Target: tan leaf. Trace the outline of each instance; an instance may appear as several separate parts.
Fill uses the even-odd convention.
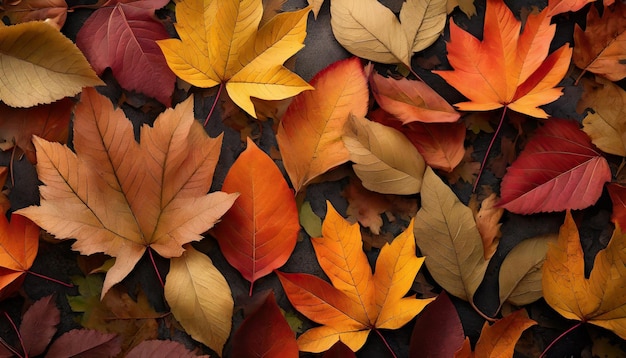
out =
[[[437,40],[444,28],[447,19],[446,12],[447,0],[408,0],[403,3],[399,16],[401,24],[405,32],[407,40],[409,41],[409,47],[412,52],[418,52],[428,47]]]
[[[491,193],[487,198],[483,199],[479,209],[474,214],[477,228],[483,240],[484,256],[485,260],[488,260],[492,257],[496,250],[501,236],[500,228],[501,224],[499,222],[505,210],[495,206],[499,199],[495,193]],[[470,200],[476,200],[474,195]]]

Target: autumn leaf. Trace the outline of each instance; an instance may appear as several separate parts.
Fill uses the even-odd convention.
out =
[[[324,0],[307,0],[307,1],[310,7],[311,6],[315,19],[316,19],[323,4]]]
[[[255,109],[250,97],[254,97],[266,100],[276,100],[290,97],[312,88],[305,81],[281,65],[302,48],[306,32],[307,18],[310,8],[278,14],[262,27],[258,29],[263,13],[262,0],[183,0],[176,5],[177,22],[176,27],[180,39],[165,39],[158,42],[172,71],[180,78],[197,87],[209,88],[223,83],[231,99],[246,112],[256,118]]]
[[[365,188],[379,193],[405,195],[418,193],[421,187],[422,179],[425,168],[425,162],[417,150],[412,144],[401,132],[365,118],[352,115],[346,125],[346,131],[342,138],[345,146],[350,154],[350,160],[354,163],[352,167],[357,175],[361,180]]]
[[[616,183],[609,183],[607,186],[607,190],[613,204],[612,216],[611,219],[615,225],[619,225],[619,227],[626,227],[626,186]]]
[[[5,215],[0,215],[0,300],[9,296],[20,288],[26,274],[31,267],[34,261],[38,251],[39,237],[40,230],[38,226],[25,217],[13,213],[10,224]]]
[[[165,289],[165,297],[174,316],[192,338],[205,344],[221,356],[223,347],[229,336],[232,324],[233,302],[231,291],[226,280],[213,264],[209,257],[195,250],[192,246],[188,244],[182,256],[171,259],[170,270],[166,278]]]
[[[503,209],[495,206],[498,200],[496,194],[492,193],[480,202],[480,208],[478,208],[478,203],[475,195],[471,196],[469,205],[472,209],[477,227],[483,241],[484,255],[485,260],[489,260],[495,252],[502,234],[500,230],[501,223],[499,222],[504,212]]]
[[[160,356],[165,357],[190,358],[199,357],[209,358],[209,355],[202,355],[200,356],[188,350],[184,344],[175,341],[165,340],[147,340],[142,342],[125,355],[126,358],[133,358],[156,357]]]
[[[95,11],[85,22],[76,36],[76,44],[84,53],[98,75],[102,75],[106,68],[111,68],[113,74],[121,86],[125,89],[140,92],[155,98],[166,106],[171,106],[171,96],[174,89],[175,75],[168,67],[162,52],[156,42],[170,37],[162,23],[155,18],[154,10],[164,6],[169,2],[164,0],[150,1],[132,1],[130,2],[113,0],[106,5]]]
[[[41,354],[45,351],[47,346],[57,331],[56,327],[60,321],[60,311],[57,307],[55,302],[54,295],[49,295],[37,301],[24,313],[20,327],[21,342],[25,349],[24,356],[36,356]]]
[[[577,112],[583,112],[588,108],[593,108],[593,111],[588,111],[583,121],[583,131],[588,134],[594,144],[601,150],[608,153],[626,157],[626,124],[623,119],[626,115],[626,91],[609,80],[596,76],[594,80],[585,78],[582,80],[583,88],[583,94],[577,105]]]
[[[39,104],[52,102],[67,96],[72,96],[80,92],[83,87],[95,86],[104,84],[96,75],[81,52],[72,42],[53,27],[43,22],[30,22],[9,26],[0,26],[0,76],[3,80],[0,86],[0,100],[12,107],[29,107]]]
[[[509,168],[501,183],[501,200],[497,205],[518,214],[528,214],[542,212],[562,211],[568,209],[583,209],[595,203],[601,195],[604,183],[611,180],[611,171],[605,158],[593,146],[588,136],[580,130],[577,122],[552,118],[544,126],[537,130],[515,162]]]
[[[9,168],[4,166],[0,166],[0,214],[4,214],[11,208],[11,204],[7,196],[5,191],[3,190],[9,173]]]
[[[332,168],[349,161],[349,154],[341,139],[344,132],[344,127],[351,113],[356,116],[366,116],[369,96],[365,74],[359,58],[351,58],[334,63],[318,73],[310,82],[316,91],[307,91],[295,97],[281,120],[277,134],[277,139],[287,173],[296,192],[300,191],[308,182]]]
[[[236,192],[240,194],[233,206],[222,218],[221,222],[217,224],[212,233],[217,239],[222,252],[230,264],[236,268],[250,284],[250,295],[252,295],[253,285],[256,280],[270,273],[284,264],[290,256],[295,247],[300,228],[294,195],[273,160],[260,149],[248,138],[246,148],[231,167],[224,181],[222,190],[228,192]]]
[[[591,6],[587,15],[585,31],[576,25],[574,32],[574,40],[575,44],[573,58],[574,64],[585,71],[589,71],[603,76],[612,81],[618,81],[626,76],[626,23],[624,19],[626,15],[626,4],[618,0],[612,7],[605,7],[601,18],[596,7]]]
[[[471,209],[461,203],[452,190],[431,169],[427,167],[423,181],[421,195],[422,206],[415,217],[414,235],[421,252],[426,256],[426,264],[428,271],[433,277],[446,291],[455,296],[472,303],[473,296],[482,280],[487,267],[488,261],[484,261],[482,239],[475,223]]]
[[[403,3],[398,19],[394,13],[376,0],[336,0],[331,2],[331,24],[334,36],[341,45],[354,55],[377,62],[393,64],[401,63],[410,68],[410,59],[413,53],[420,51],[431,45],[439,36],[442,31],[446,21],[446,1],[440,0],[409,0]]]
[[[6,16],[12,24],[34,21],[45,21],[60,30],[64,25],[67,17],[68,7],[65,0],[20,0],[16,1],[9,1],[3,2],[0,12],[0,16]]]
[[[15,145],[23,152],[31,163],[36,163],[36,158],[35,149],[31,139],[35,135],[50,141],[65,143],[68,137],[69,127],[74,102],[70,98],[65,98],[53,103],[26,108],[12,108],[0,102],[0,149],[5,150],[12,149]]]
[[[369,228],[374,235],[379,235],[383,222],[381,215],[385,212],[392,209],[392,203],[388,196],[378,193],[370,191],[364,188],[361,182],[354,178],[350,178],[350,182],[344,189],[342,194],[348,202],[347,212],[348,220],[354,222],[358,221],[361,226]]]
[[[394,79],[390,77],[384,77],[374,72],[369,76],[369,81],[374,97],[381,108],[392,115],[405,124],[417,121],[429,123],[456,122],[460,116],[449,103],[424,82],[407,80],[406,78]]]
[[[289,326],[282,313],[277,303],[273,292],[271,292],[263,303],[254,313],[247,317],[233,336],[233,342],[237,342],[233,346],[230,357],[238,357],[246,358],[253,357],[298,357],[298,347],[294,333]]]
[[[552,16],[563,13],[568,12],[575,12],[583,8],[586,4],[596,1],[594,0],[549,0],[548,3],[549,14]]]
[[[113,357],[120,353],[121,338],[118,334],[112,333],[104,333],[96,330],[86,329],[74,329],[65,333],[55,340],[50,346],[45,358],[59,358],[79,356],[106,357]]]
[[[529,318],[525,310],[521,309],[499,320],[491,326],[485,322],[479,339],[473,352],[471,351],[470,342],[467,337],[463,346],[455,355],[456,358],[473,357],[494,357],[512,357],[514,354],[514,348],[523,331],[538,323]]]
[[[277,273],[289,300],[295,308],[310,319],[322,325],[307,331],[298,338],[298,345],[301,351],[320,352],[327,350],[339,340],[355,351],[363,346],[371,330],[384,329],[397,329],[417,315],[432,299],[417,299],[413,296],[404,297],[424,259],[415,256],[415,243],[412,233],[412,224],[391,243],[384,246],[380,252],[373,275],[367,258],[362,250],[362,242],[358,224],[350,224],[338,214],[329,202],[326,217],[323,224],[323,236],[311,239],[320,265],[331,281],[332,285],[314,275]]]
[[[189,98],[174,109],[167,110],[156,119],[153,127],[144,126],[141,130],[141,142],[135,141],[131,122],[126,119],[121,109],[114,110],[110,101],[92,89],[85,89],[75,111],[73,144],[76,154],[66,147],[35,137],[38,177],[45,184],[40,186],[41,204],[18,211],[58,238],[75,238],[74,249],[86,255],[102,252],[116,258],[115,265],[108,271],[102,291],[102,297],[114,285],[128,275],[148,247],[167,258],[180,256],[184,251],[182,244],[202,239],[200,234],[211,228],[214,224],[231,206],[237,195],[218,192],[207,194],[218,157],[221,139],[210,139],[199,122],[193,119],[193,98]]]
[[[556,25],[551,25],[547,9],[538,14],[529,14],[523,30],[520,34],[521,23],[502,0],[487,0],[482,42],[452,21],[450,25],[450,41],[447,45],[448,59],[454,70],[434,71],[470,100],[455,104],[458,109],[466,111],[485,111],[503,107],[538,118],[547,118],[547,114],[539,106],[552,102],[561,96],[561,89],[555,87],[564,76],[569,66],[572,50],[566,44],[548,56],[550,44],[555,32]]]
[[[626,296],[624,292],[624,277],[626,273],[626,236],[622,233],[620,227],[616,227],[606,248],[602,250],[596,255],[589,279],[585,277],[584,262],[584,256],[577,227],[569,211],[567,211],[564,223],[561,227],[557,244],[548,249],[546,261],[544,262],[542,279],[544,298],[550,306],[565,318],[590,323],[611,330],[623,339],[626,339]]]

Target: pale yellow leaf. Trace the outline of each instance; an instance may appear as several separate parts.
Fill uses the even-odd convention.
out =
[[[444,28],[447,19],[446,8],[447,0],[408,0],[403,3],[399,16],[401,24],[404,30],[412,52],[418,52],[428,47],[437,40]]]

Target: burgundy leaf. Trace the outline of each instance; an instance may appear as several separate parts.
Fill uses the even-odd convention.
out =
[[[418,317],[413,330],[410,343],[410,357],[453,357],[455,353],[463,344],[465,336],[461,322],[455,307],[448,296],[443,290],[434,301],[430,303]]]
[[[96,358],[104,358],[113,357],[120,353],[121,349],[121,337],[114,333],[104,333],[96,330],[84,329],[74,329],[64,334],[53,342],[45,358],[58,358],[78,356]]]
[[[141,358],[164,357],[190,358],[203,357],[208,357],[207,355],[199,356],[190,351],[182,344],[178,342],[166,340],[149,340],[141,343],[131,350],[126,356],[126,358]]]
[[[24,313],[22,321],[20,325],[20,333],[26,350],[29,356],[35,356],[43,353],[57,330],[56,326],[60,321],[60,312],[56,305],[53,294],[37,301]]]

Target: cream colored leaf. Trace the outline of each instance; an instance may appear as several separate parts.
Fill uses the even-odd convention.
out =
[[[66,37],[53,27],[43,22],[28,22],[11,26],[0,27],[0,100],[13,107],[29,107],[44,103],[49,103],[68,96],[73,96],[81,91],[83,87],[90,87],[104,84],[97,76],[82,53],[71,40]]]
[[[475,292],[483,278],[488,262],[483,257],[483,249],[481,236],[476,227],[471,209],[462,204],[450,188],[436,175],[432,169],[427,168],[423,180],[421,193],[422,207],[416,215],[414,232],[417,244],[426,259],[425,263],[433,278],[447,291],[455,296],[467,301],[471,301]]]
[[[447,19],[446,8],[447,0],[408,0],[403,3],[399,16],[401,24],[404,30],[412,52],[418,52],[428,47],[437,40],[444,28]]]
[[[185,245],[185,251],[182,256],[171,260],[169,273],[166,278],[165,288],[165,297],[175,318],[180,322],[183,327],[194,339],[207,345],[221,356],[223,347],[230,334],[233,309],[234,304],[230,288],[226,280],[213,264],[209,257],[197,251],[190,245]]]
[[[362,181],[364,188],[385,194],[394,194],[405,195],[419,192],[425,167],[425,162],[415,147],[402,133],[394,129],[375,122],[370,121],[365,118],[352,115],[350,119],[346,133],[343,137],[344,143],[350,154],[350,160],[355,163],[353,167],[357,175]]]

